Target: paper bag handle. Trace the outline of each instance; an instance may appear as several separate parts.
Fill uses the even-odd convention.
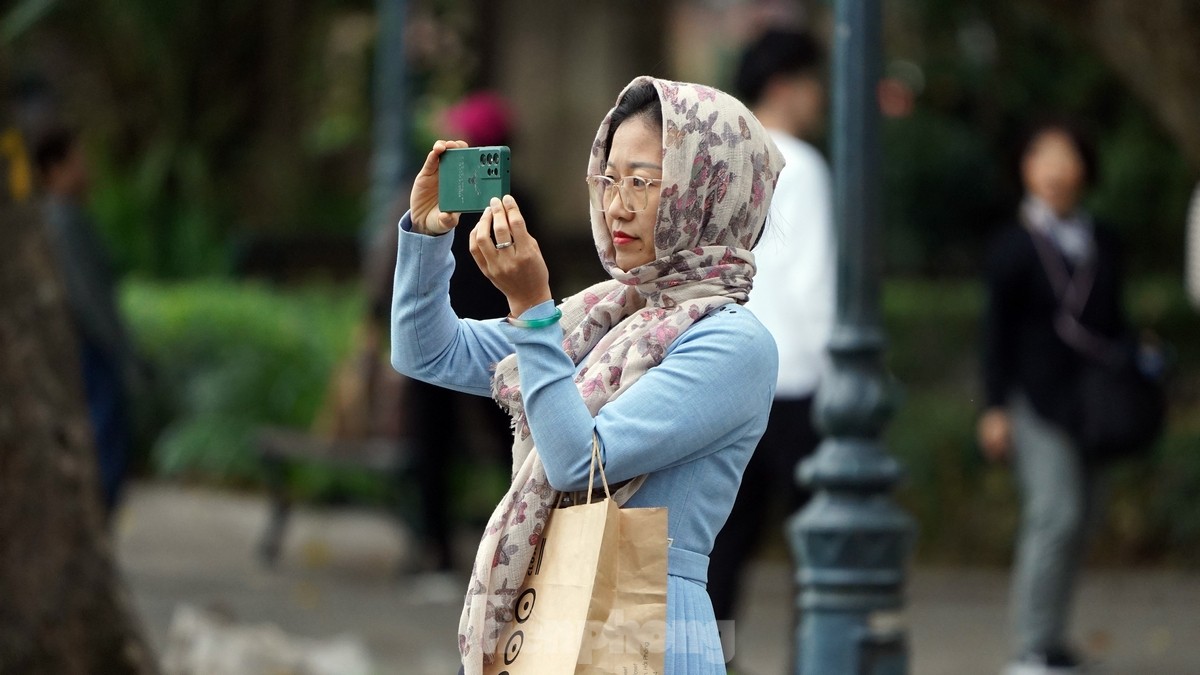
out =
[[[600,448],[598,435],[593,431],[593,438],[591,462],[589,473],[589,480],[587,496],[587,504],[590,504],[592,499],[592,491],[597,467],[598,465],[600,475],[606,496],[609,500],[612,498],[602,462],[600,459]]]

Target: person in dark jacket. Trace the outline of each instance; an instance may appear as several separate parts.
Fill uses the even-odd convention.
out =
[[[1064,313],[1075,315],[1082,330],[1101,339],[1117,339],[1127,330],[1122,304],[1122,277],[1119,241],[1098,226],[1080,204],[1087,187],[1095,180],[1095,155],[1087,139],[1070,123],[1050,122],[1034,127],[1022,149],[1020,172],[1025,191],[1017,223],[1001,231],[991,243],[986,269],[987,299],[983,351],[986,409],[978,422],[978,441],[990,461],[1011,461],[1020,492],[1021,515],[1011,593],[1016,657],[1006,672],[1011,675],[1078,672],[1079,658],[1068,646],[1068,618],[1085,547],[1086,532],[1095,510],[1100,468],[1085,462],[1072,433],[1081,405],[1074,384],[1085,360],[1079,348],[1064,339]]]
[[[83,149],[74,133],[66,129],[54,129],[45,133],[35,145],[35,159],[44,196],[43,212],[51,243],[64,281],[70,314],[78,336],[84,388],[94,435],[104,508],[107,516],[111,516],[119,502],[128,467],[132,433],[129,414],[129,388],[142,368],[117,306],[116,283],[105,248],[85,207],[89,181]]]

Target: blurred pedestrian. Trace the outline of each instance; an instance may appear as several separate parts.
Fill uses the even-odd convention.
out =
[[[68,305],[79,340],[79,354],[87,403],[97,451],[101,493],[106,514],[111,516],[119,501],[128,467],[132,435],[129,413],[129,386],[135,383],[140,367],[133,346],[117,307],[116,286],[106,249],[86,208],[89,179],[83,148],[75,134],[67,129],[57,128],[46,132],[36,141],[34,155],[42,189],[44,218],[65,285]]]
[[[1012,580],[1012,627],[1016,650],[1007,675],[1032,675],[1079,672],[1082,660],[1069,643],[1068,620],[1084,556],[1087,531],[1097,513],[1101,466],[1086,461],[1074,431],[1082,403],[1076,384],[1086,360],[1073,336],[1085,334],[1095,342],[1119,340],[1127,330],[1122,300],[1121,247],[1112,234],[1097,225],[1081,203],[1087,188],[1096,181],[1096,159],[1090,141],[1070,122],[1056,121],[1036,125],[1021,148],[1020,173],[1025,191],[1016,222],[991,241],[986,269],[987,300],[983,339],[983,369],[987,406],[978,423],[978,442],[989,460],[1012,462],[1020,496],[1021,517]]]
[[[1200,311],[1200,183],[1198,183],[1193,193],[1187,218],[1186,283],[1188,295],[1194,307]]]
[[[522,586],[541,533],[561,492],[587,491],[592,443],[598,443],[609,482],[625,484],[613,498],[627,507],[667,507],[669,546],[667,586],[666,673],[725,674],[716,624],[704,585],[713,538],[729,515],[742,473],[765,426],[776,378],[777,354],[769,333],[744,305],[756,270],[750,249],[760,236],[783,157],[753,115],[733,97],[709,87],[642,77],[631,82],[601,124],[589,153],[588,176],[592,233],[601,262],[611,278],[555,304],[545,261],[517,202],[510,196],[495,200],[471,231],[448,234],[460,217],[438,210],[437,169],[441,153],[462,143],[437,141],[416,181],[409,214],[402,218],[393,315],[393,360],[399,370],[432,382],[502,401],[513,417],[513,483],[491,519],[477,554],[458,636],[466,674],[475,675],[493,658],[514,590]],[[508,317],[479,322],[458,319],[449,297],[451,238],[469,238],[477,264],[508,299]]]
[[[717,537],[711,556],[708,588],[718,622],[733,622],[745,562],[753,556],[765,527],[781,528],[783,516],[797,512],[808,496],[794,481],[796,464],[815,450],[820,439],[812,421],[813,397],[826,364],[825,350],[835,317],[835,241],[832,221],[829,166],[818,150],[802,139],[820,130],[825,102],[821,47],[808,33],[777,29],[766,32],[743,52],[734,83],[739,96],[757,116],[785,157],[786,165],[781,173],[762,239],[754,249],[757,271],[748,306],[775,338],[780,358],[778,381],[767,427],[748,465],[729,519]],[[727,656],[733,653],[733,631],[722,630]]]

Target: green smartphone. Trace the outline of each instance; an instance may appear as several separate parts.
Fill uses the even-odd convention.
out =
[[[486,146],[446,150],[441,156],[439,167],[439,209],[444,212],[460,213],[485,211],[492,197],[500,198],[510,193],[510,149],[506,146]]]

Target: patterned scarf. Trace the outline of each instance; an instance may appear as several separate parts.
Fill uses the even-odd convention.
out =
[[[605,403],[617,398],[650,368],[660,363],[671,343],[691,325],[722,305],[747,302],[755,269],[751,249],[761,233],[783,158],[757,119],[736,99],[711,87],[639,77],[625,89],[647,82],[656,88],[663,108],[663,183],[655,230],[656,260],[625,272],[616,266],[613,246],[603,213],[591,210],[591,226],[599,257],[613,279],[592,286],[562,302],[563,349],[576,364],[588,360],[574,380],[593,417]],[[484,661],[491,663],[503,626],[514,620],[513,603],[558,495],[548,482],[532,438],[521,397],[516,356],[511,354],[497,365],[493,379],[493,396],[514,417],[513,484],[490,518],[477,554],[459,626],[459,647],[467,675],[480,674]],[[603,174],[611,110],[599,128],[588,165],[588,175]],[[636,481],[613,497],[622,504],[641,481]]]

